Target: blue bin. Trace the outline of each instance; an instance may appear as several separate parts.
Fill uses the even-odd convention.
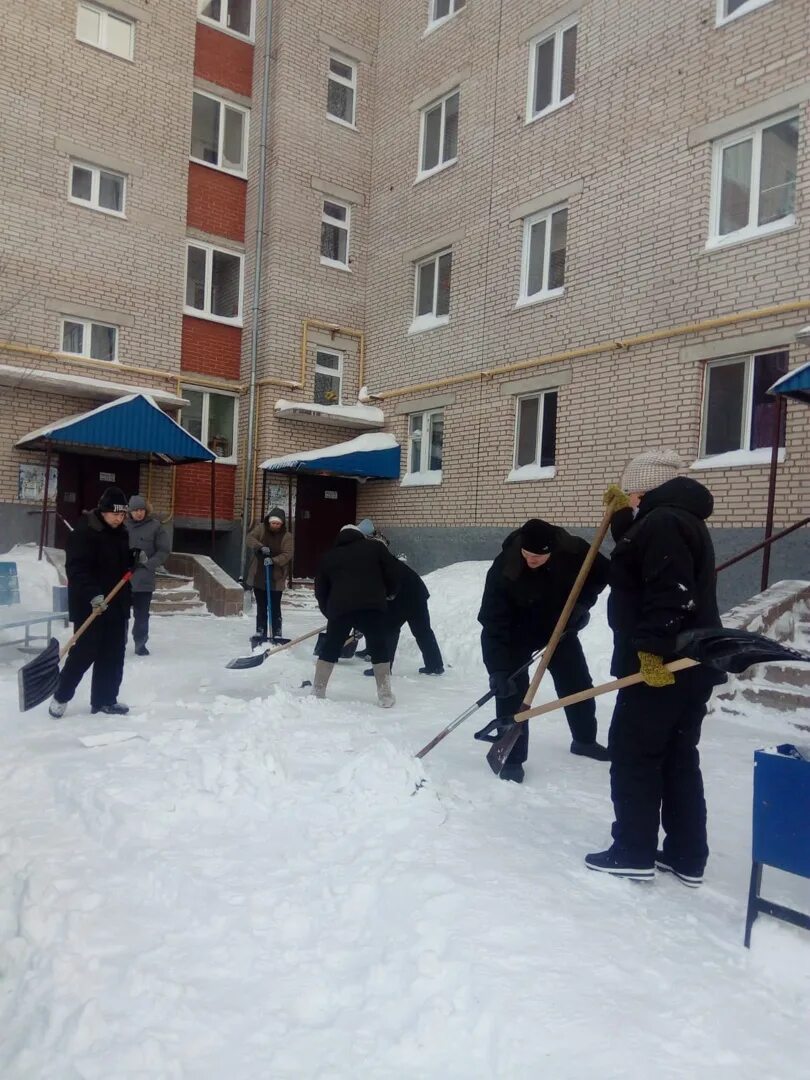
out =
[[[9,606],[20,603],[19,583],[18,579],[17,566],[15,562],[4,561],[0,563],[0,606]]]
[[[755,753],[752,846],[752,868],[745,936],[745,947],[750,946],[751,927],[758,914],[764,913],[810,930],[810,916],[762,899],[760,893],[763,866],[767,865],[801,877],[810,878],[810,749],[784,744],[770,750],[760,750]]]

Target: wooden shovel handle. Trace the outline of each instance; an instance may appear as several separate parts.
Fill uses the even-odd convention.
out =
[[[609,528],[616,508],[612,500],[606,508],[602,521],[595,535],[573,585],[571,591],[554,629],[526,694],[523,703],[526,710],[531,706],[540,684],[564,632],[569,618],[577,601]]]
[[[267,657],[290,648],[326,630],[326,626],[322,626],[314,630],[308,632],[282,645],[273,647],[265,652],[264,656]]]
[[[97,618],[103,613],[103,609],[97,609],[91,613],[60,651],[60,660],[63,659],[76,642],[93,622]],[[129,570],[104,599],[105,606],[109,604],[126,584],[129,582],[133,575],[133,571]]]
[[[560,699],[535,708],[529,709],[515,715],[514,720],[520,723],[534,717],[548,713],[642,682],[643,678],[640,672],[608,682],[595,687],[572,694]],[[675,672],[700,665],[699,662],[690,658],[682,658],[665,665],[667,670]]]

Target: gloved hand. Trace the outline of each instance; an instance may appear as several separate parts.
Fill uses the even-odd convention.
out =
[[[103,594],[99,594],[93,597],[92,597],[90,602],[93,613],[99,612],[102,613],[107,610],[107,605]]]
[[[139,565],[144,566],[148,563],[149,557],[144,550],[140,550],[138,559]]]
[[[644,683],[650,687],[661,688],[674,684],[676,680],[674,674],[664,666],[662,657],[648,652],[639,651],[640,670]]]
[[[269,547],[263,545],[260,549],[260,553],[265,559],[271,555],[271,551]]]
[[[263,562],[264,566],[271,566],[273,563],[273,559],[269,556],[264,558]]]
[[[611,484],[604,493],[603,498],[603,503],[606,507],[611,505],[614,511],[622,509],[631,506],[632,504],[628,496],[618,484]]]
[[[141,565],[145,565],[149,558],[141,548],[131,548],[129,552],[130,563],[130,567],[134,569]]]
[[[587,607],[582,604],[576,604],[573,609],[566,626],[566,631],[576,633],[584,629],[588,624],[590,620],[590,613]]]
[[[516,688],[513,680],[510,676],[508,672],[502,671],[491,672],[489,678],[489,686],[491,691],[499,698],[504,698],[509,697],[515,694]]]

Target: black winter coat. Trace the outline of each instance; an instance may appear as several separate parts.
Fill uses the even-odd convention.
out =
[[[383,544],[366,538],[358,530],[341,530],[334,545],[322,558],[314,582],[315,595],[320,609],[327,619],[339,618],[352,612],[373,610],[386,611],[388,598],[396,593],[400,579],[400,565]]]
[[[98,595],[107,595],[132,565],[128,534],[125,524],[114,529],[105,523],[96,509],[83,515],[68,538],[66,546],[66,571],[68,582],[68,598],[69,616],[72,622],[81,623],[91,612],[91,599]],[[126,620],[130,614],[131,590],[128,582],[112,602],[109,609],[101,618],[108,620],[114,617]]]
[[[676,477],[643,496],[636,518],[622,534],[611,556],[608,616],[614,635],[614,651],[611,671],[617,678],[639,671],[638,650],[650,652],[670,661],[673,657],[676,636],[679,632],[700,627],[717,627],[721,626],[716,597],[714,550],[705,521],[713,511],[713,496],[703,485],[688,477]]]
[[[397,570],[399,582],[396,594],[387,607],[391,619],[403,622],[424,607],[430,595],[429,591],[420,575],[408,565],[400,560],[395,560],[397,564]]]
[[[588,542],[557,528],[558,547],[545,565],[534,570],[528,567],[520,552],[519,529],[507,537],[499,554],[488,572],[478,620],[482,625],[482,650],[484,663],[488,671],[511,671],[534,650],[547,645],[589,549]],[[578,604],[590,609],[607,582],[609,564],[605,557],[598,553],[578,600]]]

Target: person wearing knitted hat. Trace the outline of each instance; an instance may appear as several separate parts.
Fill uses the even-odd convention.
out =
[[[541,519],[531,519],[505,539],[501,551],[488,572],[478,620],[482,625],[482,654],[496,698],[497,717],[510,717],[519,711],[530,682],[527,671],[513,675],[536,651],[547,645],[589,550],[589,543]],[[578,634],[589,621],[589,610],[607,583],[608,561],[598,554],[548,669],[560,698],[593,686]],[[608,751],[596,741],[597,727],[595,704],[593,699],[565,709],[572,737],[571,753],[605,761]],[[501,778],[522,783],[528,750],[528,723],[523,723],[518,741],[500,773]]]
[[[169,534],[163,523],[153,513],[149,500],[137,493],[129,499],[126,525],[131,549],[138,552],[138,562],[132,578],[133,639],[135,647],[135,655],[148,656],[147,642],[149,635],[149,619],[151,603],[156,584],[155,571],[166,562],[171,550]]]
[[[248,534],[246,546],[254,553],[247,577],[247,582],[253,589],[256,605],[256,634],[250,639],[253,646],[267,642],[270,635],[274,644],[285,644],[288,639],[282,638],[282,624],[281,601],[294,551],[292,534],[286,528],[286,514],[282,508],[274,507],[265,516]],[[270,567],[270,594],[268,598],[266,580],[266,567]],[[270,615],[268,628],[268,600]]]
[[[705,803],[698,748],[702,723],[713,688],[726,677],[702,666],[672,674],[664,665],[674,658],[676,636],[684,630],[721,626],[716,596],[714,551],[706,523],[713,510],[713,496],[700,482],[680,474],[683,463],[672,450],[649,450],[633,458],[623,472],[621,489],[610,487],[609,493],[624,497],[625,507],[615,516],[614,533],[617,543],[610,560],[608,619],[615,637],[611,671],[617,678],[641,672],[644,682],[619,691],[609,733],[611,792],[615,816],[610,849],[585,856],[586,865],[593,870],[636,879],[653,879],[656,869],[673,874],[691,888],[701,884],[708,855]],[[659,824],[664,826],[663,848],[658,850]]]
[[[66,547],[66,572],[68,583],[68,613],[76,630],[95,610],[101,613],[83,634],[69,652],[49,708],[51,717],[62,718],[85,672],[92,666],[91,711],[115,715],[127,714],[129,708],[117,699],[123,674],[131,591],[128,583],[107,606],[105,598],[132,567],[132,559],[127,531],[123,526],[127,512],[127,499],[121,488],[109,487],[102,493],[97,507],[82,516],[68,539]]]

